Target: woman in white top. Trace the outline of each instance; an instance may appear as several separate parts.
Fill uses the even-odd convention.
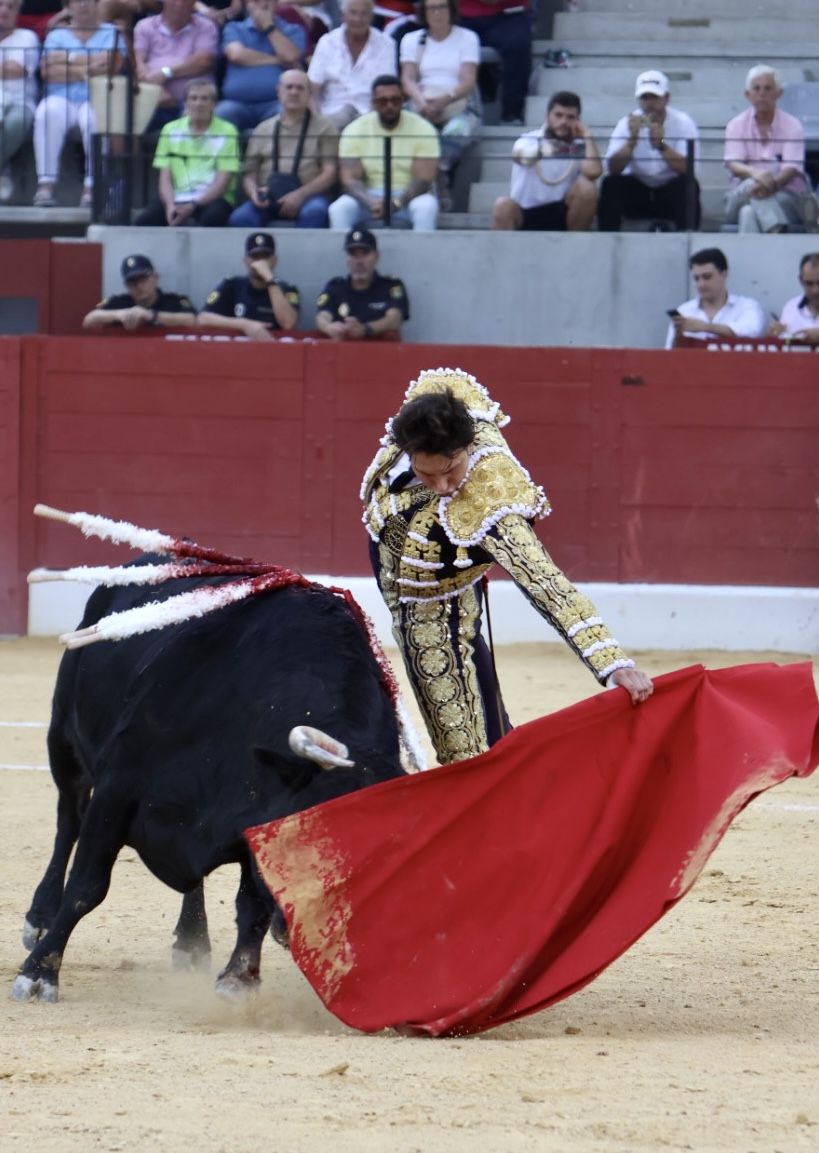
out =
[[[477,34],[456,24],[457,12],[456,0],[420,0],[418,17],[422,29],[403,36],[400,42],[401,81],[413,110],[427,119],[437,127],[441,136],[441,158],[440,169],[447,183],[470,138],[474,135],[480,119],[480,107],[477,92],[477,74],[480,57],[480,44]],[[446,185],[442,191],[446,197]]]

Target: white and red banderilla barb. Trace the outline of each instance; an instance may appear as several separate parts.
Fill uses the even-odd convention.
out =
[[[83,512],[69,513],[38,503],[34,509],[35,515],[79,527],[83,534],[128,545],[132,548],[178,558],[167,563],[127,566],[80,566],[59,571],[34,572],[28,577],[31,583],[56,580],[87,581],[108,586],[160,584],[170,579],[221,576],[234,576],[234,580],[185,592],[101,618],[94,625],[61,635],[60,641],[71,649],[106,640],[118,640],[199,617],[246,598],[289,586],[324,587],[344,600],[365,634],[379,667],[384,688],[396,711],[403,745],[409,761],[416,770],[425,764],[425,756],[403,703],[396,677],[377,637],[374,624],[348,590],[337,586],[319,586],[293,570],[244,557],[239,557],[153,530]]]
[[[69,513],[38,503],[34,509],[35,515],[79,527],[84,535],[126,544],[135,549],[174,556],[181,559],[169,563],[132,566],[80,566],[59,571],[34,572],[28,577],[31,583],[58,580],[86,581],[108,586],[158,584],[170,579],[220,575],[235,576],[236,580],[177,594],[165,600],[108,615],[87,628],[64,634],[59,639],[70,649],[104,640],[118,640],[200,616],[254,595],[289,586],[310,587],[314,584],[302,575],[284,567],[235,556],[154,530],[84,512]],[[381,670],[385,685],[391,700],[397,702],[399,691],[395,677],[377,638],[373,623],[346,588],[326,586],[333,593],[343,598],[364,631]]]

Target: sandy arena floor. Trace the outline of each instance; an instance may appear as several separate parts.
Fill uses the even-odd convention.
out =
[[[656,1153],[663,1150],[732,1153],[817,1153],[819,1140],[819,780],[816,776],[770,791],[738,818],[689,897],[589,988],[549,1010],[474,1039],[449,1041],[356,1035],[325,1012],[292,962],[270,941],[265,948],[262,992],[246,1004],[224,1004],[213,995],[212,979],[231,949],[236,870],[225,870],[206,882],[215,960],[211,976],[172,973],[169,946],[180,899],[153,879],[131,851],[122,852],[107,901],[76,930],[66,954],[59,1005],[0,1003],[0,1147],[4,1153],[112,1150],[133,1153],[196,1149],[197,1153],[497,1153]],[[45,727],[59,654],[56,640],[0,642],[0,980],[7,991],[23,956],[20,935],[25,910],[51,850],[56,796],[48,773],[7,766],[45,766]],[[523,721],[595,692],[588,674],[562,646],[519,646],[501,653],[501,677],[514,720]],[[773,657],[762,654],[639,654],[641,665],[654,674],[699,661],[711,667]]]

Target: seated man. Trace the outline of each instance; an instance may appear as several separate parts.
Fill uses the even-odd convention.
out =
[[[37,93],[35,77],[39,62],[39,42],[35,32],[17,26],[21,0],[0,0],[0,202],[10,200],[14,192],[13,183],[6,166],[30,135],[33,124]]]
[[[369,231],[362,229],[350,231],[345,240],[346,258],[349,276],[332,278],[324,288],[317,301],[316,329],[335,341],[394,338],[400,335],[402,321],[409,319],[409,305],[405,287],[400,279],[382,275],[376,271],[378,252],[375,236]]]
[[[819,345],[819,251],[803,255],[800,265],[799,280],[803,291],[787,301],[782,309],[780,320],[771,326],[772,334],[786,339],[791,338],[812,345]]]
[[[762,337],[768,332],[769,320],[761,304],[752,298],[730,295],[727,290],[728,264],[724,253],[718,247],[699,250],[690,259],[689,264],[698,295],[672,311],[665,347],[673,348],[680,335],[702,340],[707,340],[717,336],[738,337]]]
[[[372,92],[373,111],[352,122],[342,133],[340,142],[341,184],[344,194],[331,204],[329,214],[332,228],[347,231],[356,227],[383,223],[386,217],[385,190],[387,175],[385,164],[385,138],[389,138],[392,146],[390,177],[390,223],[420,231],[433,231],[437,225],[438,202],[431,190],[435,185],[440,148],[438,132],[428,121],[414,113],[402,109],[404,96],[398,79],[393,74],[376,77]]]
[[[213,21],[195,11],[195,0],[164,0],[162,11],[156,15],[139,20],[134,29],[134,49],[138,81],[161,86],[162,92],[158,106],[145,131],[149,134],[158,132],[162,127],[182,114],[187,83],[194,79],[215,81],[215,68],[218,55],[219,33],[217,26]]]
[[[738,223],[740,232],[772,233],[805,230],[807,224],[816,221],[816,205],[805,174],[805,143],[803,126],[797,118],[779,109],[776,105],[782,90],[776,70],[769,65],[756,65],[747,73],[745,95],[752,107],[730,120],[726,127],[724,161],[731,174],[731,185],[725,199],[726,222]]]
[[[283,73],[279,82],[278,96],[281,106],[280,114],[262,122],[254,131],[248,144],[243,167],[243,183],[248,199],[231,213],[229,225],[260,228],[274,220],[293,220],[298,228],[327,228],[329,196],[337,181],[338,163],[338,133],[332,121],[309,111],[310,88],[306,73],[293,68]],[[294,173],[299,187],[285,188]]]
[[[142,226],[162,226],[198,225],[205,227],[218,227],[226,225],[234,204],[236,176],[240,167],[240,149],[237,131],[233,125],[214,116],[216,89],[210,81],[195,80],[188,83],[185,103],[186,115],[166,125],[161,132],[153,164],[160,171],[159,184],[160,200],[148,205],[134,222]]]
[[[602,168],[596,147],[588,128],[580,121],[581,105],[579,96],[563,90],[550,96],[544,126],[521,136],[514,144],[510,196],[498,198],[493,207],[492,228],[503,230],[587,230],[591,227],[597,206],[596,180],[601,176]]]
[[[342,0],[342,24],[319,39],[307,71],[316,105],[322,115],[331,119],[340,130],[358,116],[370,111],[372,82],[377,76],[395,72],[397,48],[394,39],[372,27],[373,0]]]
[[[277,15],[278,0],[247,0],[247,18],[227,23],[223,35],[222,50],[227,63],[222,89],[222,99],[216,109],[217,116],[229,121],[242,131],[254,128],[262,121],[276,115],[281,110],[277,90],[283,69],[293,68],[301,59],[306,50],[306,33],[303,25],[286,22]]]
[[[298,290],[293,286],[274,277],[277,262],[274,237],[268,233],[261,232],[250,235],[246,240],[244,263],[249,275],[223,278],[208,296],[204,308],[197,317],[200,326],[224,329],[240,334],[253,340],[272,340],[272,330],[291,330],[297,324],[300,302]]]
[[[159,285],[159,278],[150,259],[144,255],[136,254],[125,258],[121,265],[121,275],[126,292],[104,298],[83,320],[83,328],[89,329],[119,325],[129,331],[151,326],[170,327],[187,327],[196,324],[196,312],[188,296],[162,290]]]
[[[690,116],[669,106],[670,96],[668,78],[661,71],[651,70],[638,75],[635,91],[639,107],[618,122],[611,136],[605,157],[608,174],[602,181],[598,214],[599,228],[604,231],[620,231],[622,218],[670,220],[679,232],[688,228],[687,207],[688,188],[686,175],[688,142],[693,140],[696,151],[699,139],[698,127]],[[698,227],[700,216],[699,187],[694,180],[695,208],[691,226]]]

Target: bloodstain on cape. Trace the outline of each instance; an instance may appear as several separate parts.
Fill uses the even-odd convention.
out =
[[[368,788],[301,813],[246,831],[260,874],[286,915],[293,957],[330,1011],[350,1026],[369,1032],[389,1027],[432,1035],[476,1033],[543,1008],[581,989],[617,958],[689,890],[734,817],[758,794],[791,776],[809,774],[819,761],[818,707],[810,663],[782,666],[755,664],[713,671],[696,666],[656,678],[653,698],[635,708],[623,691],[605,693],[518,728],[480,757]]]

